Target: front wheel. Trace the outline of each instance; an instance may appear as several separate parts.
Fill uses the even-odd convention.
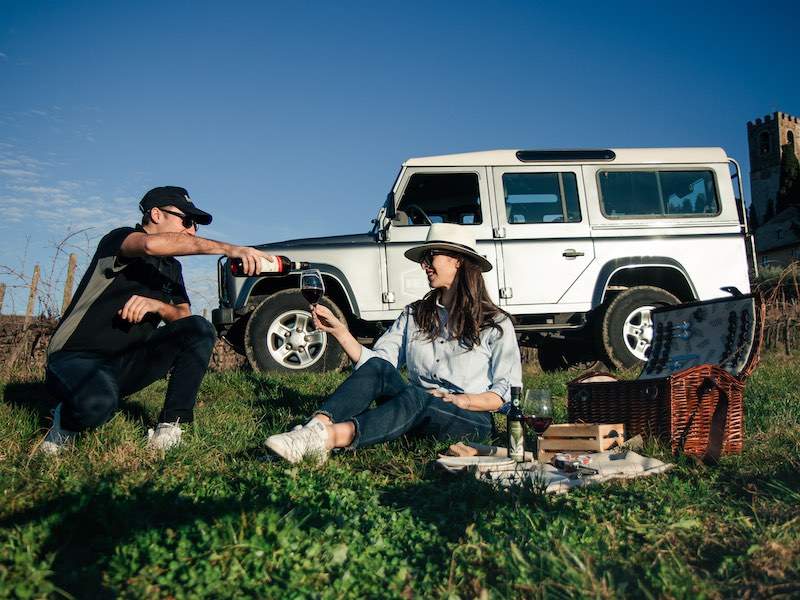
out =
[[[646,362],[653,335],[653,324],[651,314],[653,309],[680,303],[677,297],[663,289],[652,286],[636,286],[622,292],[614,298],[601,314],[598,322],[601,329],[602,351],[609,364],[619,368],[629,368]]]
[[[332,336],[315,329],[308,303],[296,288],[278,292],[266,298],[258,305],[249,318],[245,332],[244,341],[247,358],[254,370],[285,372],[319,372],[337,369],[342,365],[344,357],[343,349]],[[344,316],[339,308],[326,297],[319,302],[330,309],[344,323]]]

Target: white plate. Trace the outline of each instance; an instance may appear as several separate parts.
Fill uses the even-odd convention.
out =
[[[439,458],[436,462],[445,467],[452,468],[457,468],[478,465],[481,467],[497,467],[513,465],[515,461],[506,457],[488,456],[474,456],[466,457],[444,456]]]

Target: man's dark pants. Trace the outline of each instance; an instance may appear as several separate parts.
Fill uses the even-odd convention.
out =
[[[107,356],[95,353],[63,351],[54,353],[48,360],[46,378],[48,390],[62,403],[61,426],[66,430],[79,431],[100,426],[111,418],[118,406],[120,398],[135,393],[171,372],[164,405],[157,421],[187,423],[193,421],[193,409],[200,384],[207,369],[216,337],[213,327],[207,320],[199,316],[191,316],[162,325],[141,345],[114,356]]]

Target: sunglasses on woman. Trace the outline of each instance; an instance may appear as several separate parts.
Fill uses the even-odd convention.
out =
[[[420,260],[420,265],[425,265],[432,266],[433,257],[437,255],[443,255],[447,256],[456,257],[454,253],[441,250],[429,250],[423,254]]]
[[[189,229],[193,227],[195,228],[195,230],[199,229],[199,225],[195,222],[193,218],[187,215],[179,213],[169,210],[163,208],[159,208],[159,210],[165,213],[182,218],[182,224],[184,228]]]

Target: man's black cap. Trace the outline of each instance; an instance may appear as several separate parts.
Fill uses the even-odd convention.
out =
[[[197,223],[201,225],[207,225],[211,223],[212,219],[212,215],[196,207],[192,202],[186,189],[181,187],[173,186],[163,186],[154,188],[148,191],[139,203],[139,208],[143,214],[147,213],[150,209],[156,207],[173,206],[192,218]]]

